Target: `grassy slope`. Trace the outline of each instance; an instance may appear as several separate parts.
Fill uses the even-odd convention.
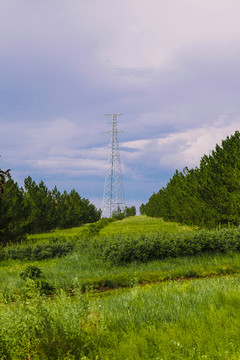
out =
[[[100,235],[105,236],[109,236],[119,234],[124,234],[122,235],[131,234],[143,234],[160,232],[164,231],[169,232],[176,232],[188,230],[192,230],[193,228],[188,226],[182,225],[175,223],[165,222],[161,219],[156,218],[152,218],[141,215],[143,216],[138,216],[126,218],[122,220],[111,223],[106,227],[101,230]]]
[[[10,260],[0,263],[0,359],[3,352],[10,353],[9,358],[54,359],[129,359],[222,359],[238,360],[240,355],[240,340],[239,331],[240,311],[238,311],[240,304],[240,260],[240,254],[211,255],[156,261],[144,264],[130,264],[123,267],[111,266],[98,260],[90,258],[81,252],[75,252],[65,257],[37,262]],[[24,294],[24,281],[20,279],[19,274],[28,264],[35,264],[41,268],[47,280],[60,290],[61,288],[73,291],[75,297],[70,297],[61,292],[52,300],[39,298],[37,294],[26,301]],[[144,217],[136,217],[113,223],[101,230],[101,235],[106,235],[163,231],[179,231],[187,229],[177,224],[165,223],[160,219],[152,219]],[[131,287],[102,293],[92,291],[100,285],[104,285],[108,288],[122,286]],[[66,236],[79,236],[82,230],[78,228],[54,233]],[[30,237],[34,241],[49,238],[53,233]],[[181,277],[201,276],[205,279],[180,281]],[[6,303],[7,295],[11,298],[11,293],[16,302]],[[79,294],[84,285],[88,291],[85,295]],[[211,275],[226,275],[219,278],[204,278]],[[1,336],[5,339],[6,345],[1,344]],[[151,284],[165,280],[164,283]],[[137,286],[140,282],[146,286]]]
[[[220,254],[160,260],[146,263],[133,263],[123,266],[112,266],[106,262],[91,257],[82,251],[76,251],[62,258],[57,258],[41,261],[30,261],[10,260],[0,263],[0,288],[3,294],[9,295],[23,292],[25,284],[23,280],[19,277],[19,273],[25,269],[27,265],[35,265],[41,268],[47,280],[57,289],[62,289],[72,290],[75,288],[85,290],[92,289],[104,289],[133,286],[135,284],[144,284],[154,282],[160,282],[174,279],[196,277],[202,277],[240,273],[240,254],[236,253],[230,254]],[[130,233],[137,234],[141,233],[165,231],[178,232],[180,231],[193,230],[189,227],[183,226],[173,223],[166,223],[161,220],[139,216],[112,223],[100,231],[100,235],[109,236],[116,234],[126,234]],[[81,234],[83,228],[74,228],[74,229],[59,231],[52,233],[35,235],[30,237],[30,240],[34,240],[40,241],[41,238],[45,240],[54,235],[66,236],[70,238]]]
[[[107,227],[101,229],[100,234],[102,236],[108,236],[122,234],[124,235],[129,234],[139,234],[154,233],[164,231],[171,231],[177,232],[187,230],[193,230],[194,228],[184,225],[176,224],[178,223],[165,222],[161,219],[156,218],[152,218],[142,215],[138,216],[126,218],[120,221],[116,221],[109,223]],[[50,232],[46,233],[29,235],[28,238],[29,242],[43,241],[47,240],[52,237],[56,237],[60,236],[69,238],[80,237],[82,236],[84,231],[87,229],[88,225],[82,225],[84,226],[63,230],[57,230]]]
[[[60,230],[58,229],[50,232],[38,234],[34,234],[28,235],[28,241],[31,242],[45,241],[53,237],[66,237],[70,239],[72,238],[79,237],[80,237],[88,225],[84,225],[80,227],[76,227],[68,229]]]

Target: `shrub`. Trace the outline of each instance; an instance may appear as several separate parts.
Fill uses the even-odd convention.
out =
[[[41,294],[39,295],[46,294],[50,294],[54,291],[54,287],[45,280],[41,269],[36,266],[29,265],[23,272],[20,273],[20,277],[24,280],[26,281],[25,288],[25,295],[30,298],[36,294],[37,293]]]
[[[138,236],[119,236],[112,238],[102,238],[91,241],[91,251],[98,257],[100,257],[108,261],[113,264],[123,264],[135,261],[142,261],[140,262],[162,259],[168,257],[173,257],[190,256],[208,252],[214,252],[225,253],[229,251],[240,251],[240,228],[228,228],[230,229],[212,230],[202,230],[198,232],[185,232],[177,234],[169,233],[150,234]]]
[[[9,352],[7,348],[7,340],[6,340],[4,335],[2,331],[0,329],[0,359],[6,360],[10,360],[10,357]]]
[[[36,266],[31,266],[30,264],[24,271],[20,273],[20,277],[25,280],[28,278],[33,279],[41,278],[42,276],[42,270]]]
[[[7,247],[3,249],[2,254],[2,259],[21,259],[36,260],[40,260],[63,256],[67,254],[72,251],[74,247],[73,243],[60,241],[54,238],[48,241],[48,243],[38,244],[35,246],[21,246]]]

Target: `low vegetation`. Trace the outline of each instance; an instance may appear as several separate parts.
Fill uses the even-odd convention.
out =
[[[226,228],[218,230],[211,231],[205,230],[195,232],[193,231],[178,232],[180,233],[162,232],[160,233],[135,236],[130,235],[128,236],[119,235],[121,236],[99,238],[94,241],[88,243],[89,248],[95,255],[111,262],[111,264],[123,264],[135,261],[143,262],[166,258],[168,257],[175,258],[173,257],[191,256],[206,253],[226,253],[230,251],[240,251],[240,228]]]
[[[240,339],[237,334],[240,315],[237,309],[240,303],[239,288],[240,275],[239,228],[219,229],[215,231],[204,231],[172,223],[166,223],[161,220],[141,216],[118,221],[102,220],[98,223],[85,225],[83,227],[35,235],[30,235],[26,244],[4,247],[5,257],[0,263],[0,359],[103,359],[228,359],[237,360],[240,355]],[[161,260],[146,255],[156,253],[157,244]],[[146,253],[145,257],[137,258],[136,254]],[[169,246],[173,253],[164,253]],[[39,257],[32,257],[36,253],[39,248]],[[112,245],[120,247],[113,251]],[[105,256],[110,249],[111,256]],[[48,253],[45,258],[40,254]]]
[[[73,243],[65,241],[63,239],[59,240],[56,238],[52,238],[48,243],[44,243],[33,246],[29,245],[13,246],[7,246],[3,248],[0,255],[0,259],[4,260],[11,259],[40,260],[57,257],[63,256],[72,251],[73,251],[74,245]]]
[[[110,295],[106,293],[95,295],[90,293],[86,295],[76,293],[74,297],[69,297],[64,291],[60,291],[53,299],[41,296],[35,287],[35,293],[32,297],[24,301],[19,299],[10,305],[5,304],[1,305],[0,330],[0,355],[2,359],[99,359],[107,360],[114,359],[227,359],[237,360],[240,355],[240,340],[238,331],[240,318],[240,313],[238,309],[240,302],[239,283],[240,277],[236,276],[231,278],[211,279],[180,282],[171,282],[143,287],[135,286],[131,289],[119,290]]]

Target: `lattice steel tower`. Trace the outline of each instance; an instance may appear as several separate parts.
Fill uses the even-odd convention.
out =
[[[102,209],[102,217],[112,217],[113,212],[121,210],[122,213],[125,208],[125,201],[123,183],[122,178],[120,158],[118,140],[118,135],[119,131],[117,128],[117,117],[123,114],[105,114],[112,117],[112,129],[106,132],[111,135],[110,147],[110,151],[108,159],[108,164],[106,174],[104,191]]]

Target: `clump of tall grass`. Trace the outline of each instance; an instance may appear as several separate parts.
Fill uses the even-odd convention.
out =
[[[84,344],[87,343],[87,332],[83,332],[84,324],[87,320],[87,312],[88,314],[87,304],[82,297],[78,297],[78,300],[74,302],[62,292],[54,300],[40,297],[37,292],[34,297],[25,301],[16,301],[13,307],[8,307],[8,311],[1,311],[0,328],[0,359],[81,359],[87,353],[84,350]]]

